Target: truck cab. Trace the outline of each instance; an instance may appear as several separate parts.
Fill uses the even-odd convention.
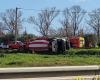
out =
[[[54,39],[52,42],[52,52],[62,52],[66,51],[66,40],[64,39],[56,38],[58,39]]]

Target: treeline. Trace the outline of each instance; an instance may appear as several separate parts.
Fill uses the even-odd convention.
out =
[[[54,7],[50,8],[47,8],[38,12],[37,16],[31,15],[30,15],[28,19],[23,18],[22,15],[23,15],[21,10],[19,9],[16,15],[16,9],[9,9],[4,12],[1,12],[0,15],[0,36],[1,38],[5,36],[3,35],[9,35],[9,34],[14,36],[15,38],[15,33],[17,34],[17,38],[20,38],[21,36],[23,40],[24,38],[22,37],[29,34],[26,32],[22,32],[24,33],[20,36],[19,32],[23,29],[24,23],[22,22],[27,22],[31,24],[33,24],[34,29],[36,29],[38,33],[39,32],[41,36],[54,37],[63,37],[80,36],[86,36],[84,37],[90,36],[90,38],[92,34],[92,38],[95,37],[95,40],[94,41],[99,44],[100,40],[100,8],[93,10],[90,12],[88,12],[80,7],[81,6],[75,5],[69,8],[66,8],[62,11],[59,10]],[[57,22],[61,24],[61,27],[57,28],[54,27],[56,26],[52,26],[53,23],[56,17],[60,16],[58,15],[62,15],[62,18]],[[92,30],[90,31],[86,25],[88,25]],[[83,29],[83,25],[85,25],[86,30]],[[87,32],[94,32],[92,33],[85,33]],[[17,19],[16,21],[16,17],[17,15]],[[34,31],[33,34],[35,34]],[[17,22],[17,27],[16,25]],[[31,35],[34,36],[36,35]],[[28,25],[27,27],[29,27]],[[87,14],[89,15],[86,15]]]

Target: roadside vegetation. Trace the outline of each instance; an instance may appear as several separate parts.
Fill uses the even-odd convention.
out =
[[[75,65],[73,66],[78,65],[99,65],[100,63],[100,50],[98,49],[72,49],[68,51],[63,54],[61,53],[57,54],[53,53],[44,53],[46,54],[40,53],[33,53],[35,54],[27,53],[14,53],[0,54],[0,67],[28,67],[43,66],[67,66],[71,65],[69,66]]]

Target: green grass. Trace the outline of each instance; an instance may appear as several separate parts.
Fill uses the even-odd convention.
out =
[[[99,65],[100,63],[100,55],[82,55],[84,56],[80,55],[60,55],[62,54],[56,55],[49,55],[35,54],[28,54],[28,53],[26,54],[22,53],[24,54],[20,53],[15,53],[17,54],[9,54],[1,55],[0,58],[0,67],[28,67],[43,66],[60,66],[67,65],[65,66],[70,65]]]
[[[23,53],[14,53],[16,52],[11,53],[9,52],[5,54],[1,53],[0,56],[0,67],[28,67],[43,66],[67,66],[71,65],[69,66],[74,65],[100,65],[100,49],[71,49],[69,50],[64,53],[44,53],[46,54],[40,53],[35,54]]]

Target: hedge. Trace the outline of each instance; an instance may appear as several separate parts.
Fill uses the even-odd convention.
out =
[[[67,51],[66,54],[73,55],[100,55],[100,49],[71,49]]]

